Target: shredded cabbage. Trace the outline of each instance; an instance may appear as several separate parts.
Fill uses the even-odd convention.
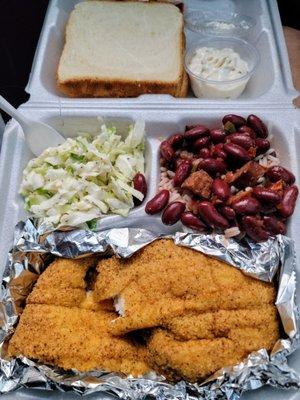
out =
[[[132,181],[137,172],[144,173],[144,152],[145,122],[139,120],[131,127],[125,140],[117,132],[116,127],[101,126],[100,132],[97,136],[85,135],[67,139],[62,145],[45,150],[40,156],[30,161],[24,170],[20,193],[24,196],[25,208],[35,216],[55,226],[76,226],[87,222],[89,227],[95,227],[95,220],[106,214],[111,213],[127,216],[130,210],[134,205],[133,197],[142,201],[145,195],[133,188]]]

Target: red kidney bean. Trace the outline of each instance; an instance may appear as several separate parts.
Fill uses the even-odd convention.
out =
[[[210,138],[208,136],[204,136],[202,137],[201,137],[194,142],[192,150],[196,151],[197,152],[202,148],[206,147],[210,142]]]
[[[232,123],[235,127],[236,129],[243,125],[246,125],[246,121],[245,118],[241,117],[242,116],[231,114],[227,114],[229,115],[225,115],[222,120],[223,125],[224,125],[228,122]]]
[[[295,186],[290,186],[284,190],[283,197],[281,202],[278,208],[280,215],[281,215],[286,218],[291,216],[293,213],[295,208],[296,202],[298,195],[298,188]]]
[[[212,191],[217,197],[219,199],[223,201],[225,201],[230,197],[231,193],[231,191],[229,185],[223,180],[219,178],[218,178],[214,180],[212,184]]]
[[[147,193],[147,184],[146,179],[144,175],[140,173],[137,173],[133,179],[133,187],[144,195],[144,200]],[[137,205],[141,204],[143,202],[138,199],[134,197],[134,204]]]
[[[145,212],[148,214],[152,215],[157,213],[161,211],[167,204],[169,200],[170,195],[168,190],[162,190],[156,194],[150,201],[148,201],[145,207]]]
[[[160,153],[163,158],[168,161],[169,161],[173,160],[175,156],[175,152],[173,148],[169,142],[170,141],[166,140],[162,142],[160,146]]]
[[[227,154],[224,150],[224,145],[223,143],[219,143],[214,146],[213,147],[211,150],[211,156],[214,158],[220,158],[225,160],[227,158]]]
[[[255,141],[256,150],[256,155],[264,154],[264,153],[270,149],[270,144],[269,140],[261,138],[257,138]]]
[[[227,166],[223,159],[217,158],[216,159],[212,158],[206,158],[208,159],[204,159],[199,162],[198,169],[202,169],[208,173],[209,174],[214,175],[218,173],[222,174],[222,173],[226,172],[227,168]]]
[[[265,230],[263,221],[260,218],[252,216],[247,215],[242,218],[242,224],[245,231],[250,238],[257,242],[264,241],[266,241],[269,237],[269,233]]]
[[[238,162],[239,164],[243,163],[243,164],[247,162],[251,159],[246,150],[242,147],[236,144],[232,143],[227,143],[224,145],[224,149],[225,151],[232,160]]]
[[[196,125],[186,125],[185,128],[185,132],[192,129],[196,127]]]
[[[199,150],[198,156],[201,158],[210,158],[211,156],[211,151],[207,148],[203,148]]]
[[[255,146],[255,142],[249,135],[241,133],[234,133],[227,136],[227,141],[235,144],[238,145],[247,150]]]
[[[271,235],[284,234],[286,233],[286,227],[284,222],[282,221],[281,221],[274,216],[263,216],[264,227]]]
[[[206,136],[208,133],[209,135],[209,129],[206,127],[201,125],[197,125],[188,130],[184,133],[184,138],[190,140],[195,140],[199,138],[199,137]]]
[[[181,217],[181,220],[182,224],[189,228],[199,231],[203,231],[207,229],[206,225],[196,216],[193,213],[189,212],[184,212]]]
[[[234,220],[236,216],[235,211],[229,206],[226,205],[224,206],[219,207],[219,212],[228,220]]]
[[[257,135],[262,138],[267,138],[268,134],[268,130],[266,126],[260,118],[255,115],[252,114],[248,116],[247,121],[247,125],[254,130]]]
[[[248,135],[253,139],[257,138],[256,137],[256,133],[249,127],[245,125],[244,125],[240,127],[239,126],[238,133],[243,133]]]
[[[262,208],[260,203],[259,202],[259,201],[252,197],[245,197],[241,199],[236,201],[232,204],[232,207],[237,214],[248,215],[254,214],[258,213],[261,209]]]
[[[171,136],[167,139],[167,140],[173,148],[179,148],[182,144],[184,140],[184,135],[182,134],[176,134]]]
[[[198,205],[198,212],[200,216],[207,224],[213,228],[228,229],[229,225],[228,221],[219,213],[211,202],[207,201],[200,201]]]
[[[175,187],[181,186],[181,185],[184,181],[189,175],[192,169],[192,164],[191,160],[182,160],[182,161],[176,170],[175,175],[173,179],[173,183]]]
[[[175,168],[175,172],[181,164],[182,163],[186,161],[188,159],[178,158],[177,158],[174,163]]]
[[[252,194],[260,201],[267,204],[276,205],[280,203],[282,198],[282,197],[279,193],[267,188],[261,187],[254,187],[252,191]]]
[[[242,147],[247,150],[251,149],[249,148],[255,146],[255,141],[248,135],[244,133],[231,133],[231,134],[227,136],[227,138],[228,142],[236,144]]]
[[[173,225],[180,220],[181,217],[184,212],[186,207],[184,203],[182,202],[176,201],[171,203],[165,208],[165,209],[162,215],[162,222],[166,225]]]
[[[217,129],[212,129],[210,132],[210,136],[213,142],[216,143],[220,143],[225,142],[226,136],[226,134],[224,130],[220,128],[215,128]]]
[[[271,167],[267,170],[266,175],[269,179],[270,181],[275,182],[281,180],[289,184],[293,184],[295,181],[295,176],[289,171],[285,168],[280,166],[274,166],[272,167]]]

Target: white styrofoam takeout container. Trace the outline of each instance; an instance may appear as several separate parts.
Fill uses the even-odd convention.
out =
[[[78,131],[86,130],[95,133],[99,128],[99,121],[96,117],[103,117],[104,121],[114,122],[121,128],[136,119],[141,118],[146,121],[146,133],[147,137],[146,154],[146,174],[149,188],[146,201],[156,193],[159,177],[158,152],[160,141],[174,133],[184,130],[185,125],[199,123],[212,127],[220,125],[222,116],[236,110],[231,107],[223,107],[219,110],[183,110],[179,109],[167,111],[154,109],[145,110],[141,109],[129,110],[92,108],[86,107],[32,109],[20,107],[26,116],[48,123],[56,128],[67,137],[76,135]],[[17,222],[27,217],[23,207],[23,201],[18,192],[24,167],[33,156],[26,145],[22,131],[16,122],[10,121],[4,134],[2,149],[2,155],[0,163],[0,185],[2,194],[0,198],[0,266],[3,268],[8,251],[12,243],[14,227]],[[300,147],[300,113],[295,110],[280,110],[267,107],[264,111],[256,109],[252,105],[235,111],[243,116],[253,113],[258,114],[267,124],[271,135],[275,135],[271,144],[277,151],[282,164],[294,172],[298,183],[300,179],[300,161],[297,156],[297,151]],[[171,232],[181,229],[180,222],[171,227],[166,227],[161,223],[159,215],[153,216],[145,215],[143,204],[130,212],[129,217],[111,216],[104,217],[102,221],[102,228],[130,226],[135,227],[141,227],[163,233]],[[300,261],[300,242],[296,239],[300,238],[300,201],[293,215],[290,219],[288,226],[288,235],[295,239],[297,258]],[[294,391],[284,392],[267,388],[258,392],[264,400],[279,399],[300,399],[300,394],[295,395]],[[300,374],[300,350],[291,357],[291,364]],[[41,398],[36,392],[26,390],[26,394],[30,393],[30,398]],[[257,398],[258,393],[246,394],[245,399],[253,399]],[[47,398],[59,398],[59,393],[47,393]],[[22,399],[22,391],[14,394],[12,398]]]
[[[300,180],[300,162],[296,151],[300,151],[300,112],[293,109],[292,100],[297,93],[293,87],[288,59],[278,11],[275,0],[185,0],[188,10],[199,9],[206,10],[215,7],[219,10],[238,12],[254,17],[256,21],[256,26],[248,40],[258,48],[262,59],[259,69],[244,93],[239,99],[233,101],[197,99],[191,96],[185,99],[176,99],[166,95],[145,95],[131,99],[69,99],[57,92],[55,86],[55,76],[57,65],[63,45],[64,27],[70,12],[79,0],[51,0],[36,53],[27,90],[30,95],[30,101],[20,107],[26,116],[49,123],[55,127],[67,137],[75,135],[78,130],[97,131],[98,124],[97,117],[101,116],[110,121],[113,120],[121,126],[138,118],[145,118],[147,135],[146,158],[146,172],[149,188],[146,201],[155,194],[159,178],[158,149],[160,139],[183,129],[185,124],[202,123],[212,127],[221,123],[221,117],[228,113],[234,113],[246,116],[251,113],[257,114],[267,122],[271,134],[273,134],[272,146],[277,150],[282,165],[292,170],[296,176],[298,185]],[[0,274],[3,270],[7,254],[12,243],[14,227],[18,221],[27,217],[23,209],[23,201],[18,192],[24,167],[32,155],[26,146],[22,132],[16,121],[10,121],[5,130],[0,161]],[[168,232],[181,228],[180,224],[170,227],[166,227],[160,223],[160,216],[146,216],[142,205],[132,211],[127,219],[117,216],[110,216],[103,219],[102,227],[140,226],[157,231]],[[244,395],[242,399],[285,400],[300,400],[300,392],[290,391],[286,392],[268,387]],[[2,397],[6,399],[43,399],[77,398],[74,394],[28,390],[21,390]],[[300,260],[300,200],[288,226],[288,234],[295,240],[297,259]],[[300,349],[290,357],[290,364],[300,374]],[[195,40],[196,36],[188,32],[187,37],[188,46]],[[89,399],[107,398],[102,394],[94,394]],[[298,272],[300,267],[298,260]]]
[[[267,102],[289,107],[297,93],[293,87],[285,44],[282,33],[281,24],[276,2],[272,0],[241,0],[237,1],[231,0],[185,0],[186,7],[189,11],[196,10],[216,9],[237,12],[255,18],[256,24],[247,40],[258,48],[261,60],[257,69],[240,98],[229,102],[237,104],[245,103],[262,104]],[[56,73],[61,53],[63,48],[65,27],[70,13],[80,0],[51,0],[47,13],[33,64],[30,79],[26,89],[30,96],[30,104],[60,103],[66,105],[71,105],[75,101],[56,90]],[[108,107],[116,107],[141,106],[146,107],[150,104],[172,107],[187,107],[212,106],[225,100],[197,99],[190,93],[189,97],[184,99],[176,99],[168,95],[142,95],[137,98],[125,99],[77,99],[77,103],[90,104],[94,103]],[[199,38],[199,34],[186,30],[187,49]]]
[[[1,147],[2,139],[5,128],[5,124],[1,115],[0,113],[0,150],[1,152]]]

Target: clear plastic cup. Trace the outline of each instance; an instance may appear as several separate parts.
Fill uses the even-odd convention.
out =
[[[256,23],[252,17],[228,11],[229,12],[215,10],[213,11],[204,11],[194,10],[185,14],[185,26],[191,31],[205,35],[212,36],[245,37],[250,34]]]
[[[241,39],[235,38],[228,38],[224,37],[214,38],[211,37],[196,41],[191,48],[187,50],[185,57],[185,67],[190,79],[192,89],[196,97],[201,98],[228,99],[234,99],[240,96],[244,90],[248,82],[253,75],[259,63],[260,59],[259,53],[253,45]],[[191,70],[189,64],[194,55],[196,50],[202,47],[206,47],[219,49],[230,48],[234,50],[248,65],[248,73],[241,77],[231,80],[212,80],[204,78],[200,75]]]

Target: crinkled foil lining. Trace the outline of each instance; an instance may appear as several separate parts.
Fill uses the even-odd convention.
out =
[[[298,313],[295,300],[296,283],[295,268],[295,258],[293,242],[290,238],[279,235],[263,243],[246,242],[239,244],[233,239],[225,239],[223,235],[209,235],[178,232],[171,237],[177,245],[189,247],[215,257],[243,270],[243,272],[261,280],[269,281],[278,276],[278,293],[276,303],[285,333],[285,338],[278,340],[270,354],[264,349],[252,353],[238,365],[221,369],[202,384],[193,384],[183,381],[176,384],[170,384],[161,376],[151,373],[141,378],[134,378],[101,371],[94,371],[87,373],[79,373],[75,371],[66,371],[37,363],[24,357],[8,360],[6,356],[7,343],[33,285],[49,260],[54,256],[78,257],[93,253],[114,253],[120,257],[128,257],[146,245],[160,237],[143,229],[131,228],[112,229],[100,232],[95,232],[77,229],[72,231],[55,231],[44,235],[31,220],[17,224],[14,245],[8,256],[7,264],[3,275],[0,308],[0,338],[1,354],[0,393],[6,393],[21,387],[52,390],[57,389],[64,392],[72,391],[84,395],[96,392],[114,395],[122,399],[144,399],[148,394],[158,400],[171,399],[185,400],[200,399],[214,400],[219,399],[237,400],[244,391],[255,389],[267,384],[280,388],[300,388],[300,377],[287,365],[287,356],[297,348],[299,343]]]

